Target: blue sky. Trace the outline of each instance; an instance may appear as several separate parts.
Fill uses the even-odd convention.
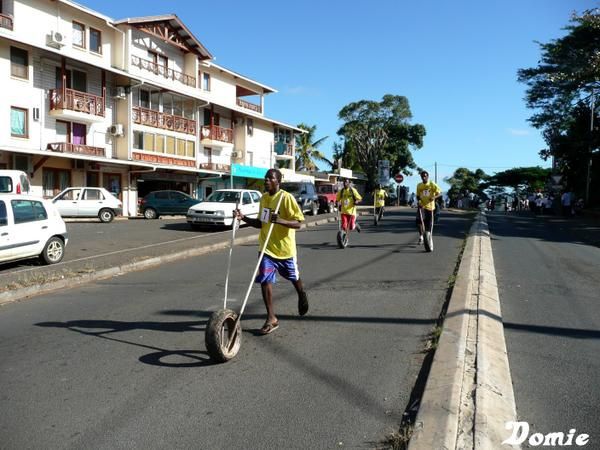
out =
[[[513,167],[551,164],[540,159],[537,152],[546,146],[538,131],[529,126],[527,120],[533,112],[526,109],[523,99],[526,87],[516,81],[517,69],[537,66],[541,51],[535,41],[547,42],[563,35],[571,14],[597,6],[597,2],[584,0],[453,0],[375,0],[371,2],[351,0],[333,0],[286,2],[270,0],[211,2],[138,0],[85,0],[80,3],[115,19],[171,13],[175,13],[216,58],[216,63],[277,89],[278,93],[269,95],[265,101],[267,116],[294,125],[302,122],[317,126],[317,137],[330,136],[320,148],[330,157],[340,124],[336,114],[348,103],[364,99],[379,101],[384,94],[403,95],[409,99],[414,123],[422,123],[428,129],[423,148],[413,152],[417,164],[429,170],[433,179],[434,162],[438,163],[438,183],[447,188],[442,180],[458,167],[481,168],[490,174]],[[418,177],[409,177],[404,182],[414,190]]]

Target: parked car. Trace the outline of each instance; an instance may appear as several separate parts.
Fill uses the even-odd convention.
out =
[[[143,197],[140,202],[140,210],[143,216],[147,219],[156,219],[162,215],[185,215],[190,207],[201,201],[193,198],[187,194],[179,191],[169,190],[153,191]]]
[[[318,214],[319,208],[319,201],[314,183],[306,182],[302,182],[285,182],[280,185],[281,189],[285,190],[294,196],[303,212],[308,212],[313,216]]]
[[[29,194],[31,189],[29,178],[25,172],[17,170],[0,170],[0,194]]]
[[[319,202],[319,210],[322,212],[333,213],[336,209],[336,203],[337,193],[338,189],[336,184],[321,184],[317,186],[317,191]]]
[[[204,225],[231,226],[233,222],[233,211],[238,205],[243,214],[250,217],[258,217],[260,199],[262,195],[259,191],[242,189],[225,189],[215,191],[205,200],[191,207],[187,214],[187,221],[190,225],[192,229],[199,229]]]
[[[116,215],[122,215],[122,202],[107,190],[100,187],[72,187],[64,190],[52,199],[62,217],[98,217],[101,222],[108,223],[112,221]]]
[[[28,195],[2,194],[0,198],[0,262],[5,262],[35,257],[39,257],[42,262],[48,264],[54,264],[60,262],[63,258],[68,239],[65,223],[56,208],[50,201]]]

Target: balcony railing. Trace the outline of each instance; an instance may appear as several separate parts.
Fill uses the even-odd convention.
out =
[[[201,131],[201,139],[207,139],[229,143],[233,143],[233,130],[229,128],[225,128],[217,126],[202,126]]]
[[[239,98],[237,98],[236,101],[238,106],[245,108],[258,113],[262,113],[262,107],[259,105],[254,104],[246,101]]]
[[[184,84],[191,87],[196,87],[196,78],[166,67],[164,65],[158,64],[152,61],[143,59],[136,56],[132,56],[132,64],[140,68],[151,72],[162,77],[183,83]]]
[[[214,171],[229,172],[230,170],[230,165],[228,164],[215,163],[209,162],[211,163],[200,163],[199,166],[200,169],[210,170]]]
[[[132,118],[134,123],[188,134],[195,135],[197,129],[195,120],[165,113],[141,107],[132,107]]]
[[[13,19],[12,17],[5,14],[0,13],[0,26],[1,28],[5,28],[11,30],[13,30]]]
[[[50,110],[70,110],[103,117],[105,116],[105,103],[104,98],[99,96],[66,88],[68,89],[54,89],[50,90]]]
[[[274,143],[274,147],[276,155],[281,156],[293,156],[293,148],[292,144],[279,141]]]
[[[105,156],[105,152],[104,148],[90,146],[86,145],[69,143],[63,142],[58,143],[51,143],[47,144],[47,150],[58,152],[64,152],[81,154],[104,157]]]

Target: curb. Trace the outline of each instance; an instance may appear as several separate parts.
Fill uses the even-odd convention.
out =
[[[467,448],[480,449],[500,448],[503,440],[509,437],[505,428],[506,421],[516,421],[516,409],[506,348],[490,238],[485,215],[480,213],[470,231],[461,261],[443,325],[443,329],[424,391],[408,450],[451,449]]]

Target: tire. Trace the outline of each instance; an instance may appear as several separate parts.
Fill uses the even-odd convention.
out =
[[[334,202],[329,202],[327,206],[327,211],[328,213],[332,213],[335,212],[335,206]]]
[[[146,208],[143,212],[143,214],[145,218],[150,220],[155,219],[157,219],[159,216],[157,212],[154,208]]]
[[[432,233],[429,231],[424,231],[424,245],[426,252],[433,252],[433,246]]]
[[[100,210],[98,216],[101,222],[106,223],[110,223],[114,219],[115,215],[114,211],[110,209],[106,208]]]
[[[42,262],[49,265],[59,263],[63,259],[65,246],[63,240],[56,236],[52,236],[47,242],[40,256]]]
[[[348,238],[347,233],[343,232],[345,231],[340,230],[337,234],[337,241],[338,247],[344,249],[348,244]]]
[[[311,209],[310,213],[311,213],[312,216],[316,216],[318,214],[319,208],[318,202],[314,201],[316,202],[312,202]]]
[[[210,317],[205,330],[205,344],[208,352],[213,361],[221,363],[226,362],[235,357],[241,347],[242,335],[241,325],[239,321],[236,324],[237,313],[229,309],[221,309],[213,313]],[[229,342],[233,335],[233,343]]]

